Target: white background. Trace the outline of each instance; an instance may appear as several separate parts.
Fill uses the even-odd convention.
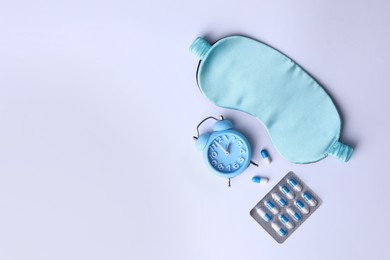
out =
[[[2,1],[0,9],[0,259],[67,259],[298,259],[389,259],[388,244],[390,229],[390,211],[389,143],[390,5],[388,1],[329,0],[263,1],[248,0],[150,1]],[[342,141],[356,148],[350,163],[344,164],[332,158],[308,165],[296,165],[286,162],[277,154],[261,124],[249,115],[216,107],[202,96],[195,82],[197,59],[189,53],[188,47],[197,36],[206,36],[210,42],[231,34],[243,34],[265,42],[287,54],[315,77],[331,95],[343,117]],[[192,139],[197,123],[206,116],[224,114],[251,140],[255,154],[253,160],[260,162],[259,150],[266,147],[274,161],[270,166],[252,167],[232,181],[232,187],[228,189],[226,181],[211,174],[205,167]],[[282,245],[277,244],[249,215],[250,209],[290,170],[295,171],[323,200],[323,205]],[[270,183],[264,188],[249,181],[255,175],[270,176]],[[211,127],[206,124],[202,132]]]

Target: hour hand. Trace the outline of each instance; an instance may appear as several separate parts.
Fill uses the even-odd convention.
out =
[[[226,147],[226,152],[229,153],[230,151],[230,143],[228,143]]]

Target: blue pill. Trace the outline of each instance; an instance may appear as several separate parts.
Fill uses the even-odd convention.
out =
[[[287,203],[284,198],[282,198],[278,193],[274,193],[273,192],[272,197],[275,201],[279,203],[279,205],[283,207],[287,205]]]
[[[263,158],[265,163],[269,164],[271,163],[271,159],[267,151],[268,150],[262,149],[260,153],[262,157]]]
[[[302,190],[302,186],[297,182],[296,181],[295,179],[291,178],[289,179],[287,180],[289,181],[287,181],[290,186],[295,190],[297,191],[301,191]]]
[[[302,218],[301,217],[299,214],[290,208],[289,208],[285,211],[287,211],[287,213],[295,219],[295,221],[299,222],[299,220],[300,222]]]
[[[269,200],[266,200],[264,203],[267,208],[274,214],[278,214],[279,213],[279,209]]]
[[[295,204],[302,213],[307,214],[309,213],[309,210],[303,202],[299,200],[298,199],[295,203]]]
[[[267,222],[268,222],[273,218],[270,215],[261,208],[257,208],[256,210],[261,217]]]
[[[267,184],[269,180],[268,178],[264,177],[263,177],[256,176],[252,178],[252,182],[257,183],[263,184]]]
[[[274,221],[271,225],[271,226],[279,235],[284,237],[285,235],[286,237],[287,232],[281,227],[276,223]]]
[[[293,199],[294,197],[294,193],[285,185],[284,185],[280,187],[280,189],[283,193],[288,199]]]
[[[302,195],[302,196],[309,205],[315,207],[317,204],[317,202],[309,193],[305,192]]]
[[[280,217],[281,222],[289,229],[291,229],[295,226],[294,225],[284,214],[281,214]]]

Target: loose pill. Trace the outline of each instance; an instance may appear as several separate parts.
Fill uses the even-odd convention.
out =
[[[302,220],[301,216],[296,212],[292,209],[291,208],[287,208],[287,210],[286,210],[289,215],[294,218],[294,220],[298,222]]]
[[[274,193],[273,192],[272,197],[275,201],[279,203],[279,205],[283,207],[287,205],[287,203],[284,198],[282,198],[278,193]]]
[[[302,196],[305,200],[310,206],[315,207],[317,204],[317,202],[309,193],[305,192],[302,195]]]
[[[300,211],[305,214],[308,214],[309,213],[309,209],[308,208],[302,201],[298,200],[295,203],[295,204]]]
[[[267,201],[264,201],[265,206],[272,212],[270,213],[277,214],[279,213],[279,209],[274,205],[276,204],[274,204],[269,200],[265,200]]]
[[[257,213],[267,222],[268,222],[273,218],[270,215],[261,208],[260,207],[256,209]]]
[[[266,164],[270,164],[271,163],[271,159],[267,151],[268,150],[262,149],[260,153]]]
[[[292,221],[288,220],[290,219],[288,218],[283,214],[281,214],[280,217],[281,222],[289,229],[291,229],[294,227],[294,223],[293,225]]]
[[[257,183],[263,184],[267,184],[269,180],[269,179],[265,177],[256,176],[252,178],[252,182]]]
[[[285,185],[284,185],[280,187],[280,189],[283,193],[288,199],[293,199],[294,197],[294,193]]]
[[[285,235],[286,237],[287,232],[281,227],[276,223],[274,221],[271,225],[272,227],[279,235],[284,237]]]
[[[289,178],[291,179],[287,179],[289,180],[287,181],[289,185],[293,187],[294,190],[298,191],[298,192],[302,190],[302,186],[292,178]]]

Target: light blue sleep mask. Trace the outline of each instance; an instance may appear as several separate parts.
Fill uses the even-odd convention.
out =
[[[272,142],[282,157],[293,163],[307,163],[319,161],[329,155],[333,156],[342,161],[347,162],[351,157],[353,149],[339,141],[341,129],[341,121],[338,111],[330,98],[321,86],[309,75],[292,60],[276,50],[260,42],[241,36],[231,36],[218,41],[212,46],[202,38],[196,38],[189,50],[201,60],[198,68],[197,79],[201,92],[214,104],[221,107],[243,111],[259,119],[267,130]]]

